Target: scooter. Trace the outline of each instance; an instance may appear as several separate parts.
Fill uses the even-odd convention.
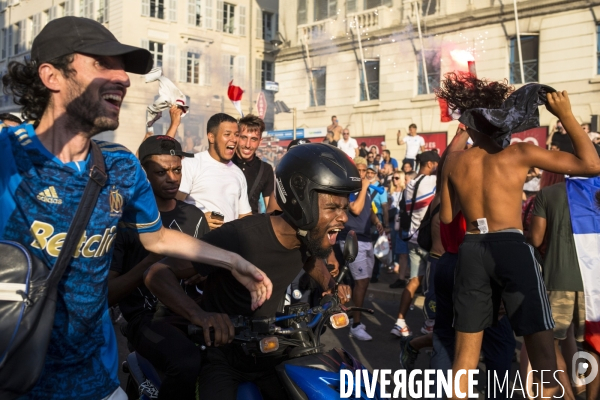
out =
[[[290,399],[340,399],[341,370],[350,370],[354,376],[356,370],[367,370],[361,362],[343,349],[332,349],[326,352],[320,340],[324,325],[338,330],[349,325],[348,312],[357,311],[375,313],[370,309],[353,307],[347,308],[340,303],[337,293],[339,284],[348,270],[348,264],[355,259],[358,249],[358,244],[354,232],[349,232],[343,253],[345,264],[337,278],[336,285],[332,295],[325,296],[317,306],[311,308],[305,303],[286,305],[283,315],[269,318],[257,318],[238,316],[230,317],[235,330],[235,337],[233,342],[242,347],[246,354],[267,354],[278,350],[280,345],[286,346],[289,359],[277,366],[276,371],[287,392]],[[156,398],[160,387],[161,377],[151,364],[137,353],[132,352],[123,364],[124,371],[130,373],[127,389],[128,396],[135,395],[144,400]],[[263,398],[257,386],[250,382],[244,382],[238,386],[237,399],[252,400],[259,400]],[[187,325],[188,336],[205,350],[202,328],[194,325]],[[364,380],[361,380],[360,399],[379,399],[379,385],[375,382],[374,397],[368,397],[365,389]]]

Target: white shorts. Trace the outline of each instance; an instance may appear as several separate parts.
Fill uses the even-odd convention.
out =
[[[370,279],[372,275],[374,264],[374,255],[373,244],[369,242],[358,241],[358,253],[355,261],[349,264],[349,269],[354,280],[366,279]],[[339,243],[341,249],[344,249],[345,241],[341,240]]]

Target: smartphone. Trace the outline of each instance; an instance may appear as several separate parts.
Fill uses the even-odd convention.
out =
[[[214,219],[221,221],[224,221],[224,215],[219,212],[213,211],[211,213],[211,218]]]

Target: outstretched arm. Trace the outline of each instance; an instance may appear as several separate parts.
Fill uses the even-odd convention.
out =
[[[567,91],[561,92],[547,93],[548,102],[547,109],[552,113],[559,118],[571,139],[574,147],[575,155],[561,151],[557,152],[549,151],[534,145],[522,142],[518,144],[518,148],[523,156],[522,160],[526,167],[536,167],[556,173],[577,176],[596,176],[600,174],[600,160],[593,144],[583,130],[573,115]]]
[[[139,236],[143,246],[149,251],[160,255],[212,265],[230,270],[236,279],[250,291],[252,298],[252,309],[257,308],[270,298],[272,290],[272,283],[265,273],[260,270],[237,254],[223,250],[178,231],[161,227],[159,231],[142,233]]]

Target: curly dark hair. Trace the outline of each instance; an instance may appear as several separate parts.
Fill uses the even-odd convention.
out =
[[[26,120],[39,120],[47,107],[50,99],[50,91],[42,82],[38,73],[38,66],[36,62],[26,59],[24,63],[13,61],[8,64],[8,73],[2,77],[3,88],[4,94],[12,95],[15,104],[22,106],[21,113],[22,117]],[[71,54],[53,60],[48,63],[60,70],[65,77],[68,78],[76,71],[70,67],[75,55]]]
[[[474,108],[499,108],[507,97],[514,91],[514,87],[508,84],[507,80],[501,81],[490,81],[478,78],[469,73],[457,72],[459,73],[451,72],[444,75],[444,79],[441,83],[441,87],[435,90],[436,96],[446,101],[451,109],[458,110],[462,113],[466,110]]]

